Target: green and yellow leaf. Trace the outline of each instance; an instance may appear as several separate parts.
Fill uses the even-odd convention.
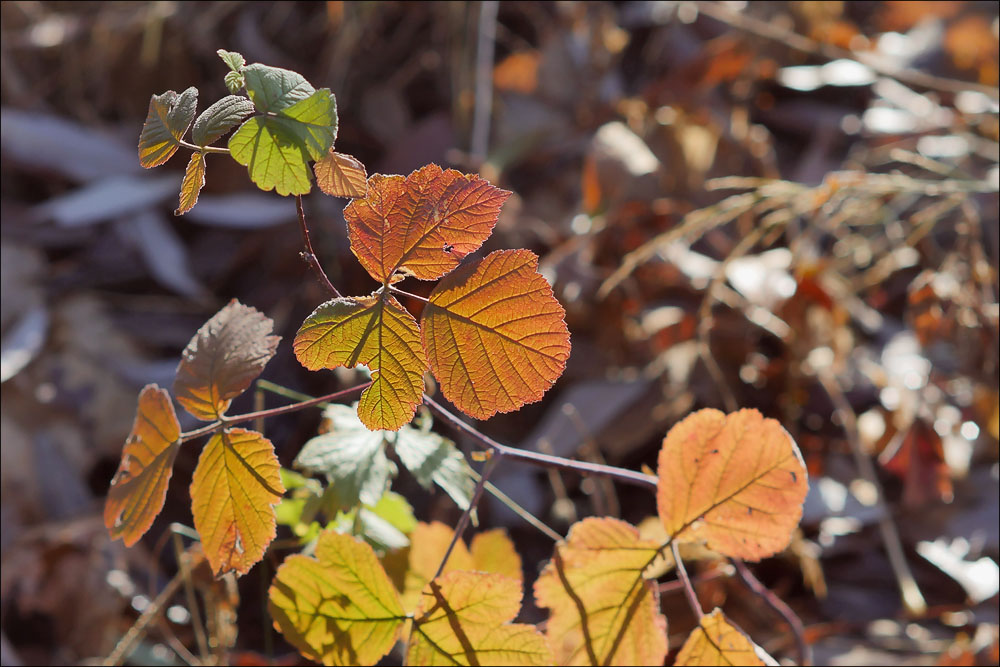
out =
[[[360,198],[365,197],[367,190],[367,175],[364,165],[355,157],[335,151],[331,148],[327,155],[321,159],[316,161],[313,168],[317,184],[322,191],[328,195],[351,198]]]
[[[142,129],[138,150],[140,164],[145,168],[157,167],[169,160],[179,147],[181,139],[195,117],[198,93],[196,88],[190,87],[179,95],[171,89],[160,95],[152,95],[150,102],[147,117]]]
[[[707,666],[754,665],[777,664],[773,659],[767,662],[761,659],[762,649],[758,647],[738,628],[729,621],[720,609],[716,608],[709,614],[703,616],[698,627],[691,632],[681,649],[674,664],[678,666]]]

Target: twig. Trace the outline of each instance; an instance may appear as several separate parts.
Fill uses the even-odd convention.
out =
[[[704,614],[703,610],[698,599],[692,583],[687,573],[681,557],[678,542],[675,540],[671,540],[670,545],[674,557],[678,578],[682,583],[688,603],[696,619],[700,622]]]
[[[303,204],[301,195],[296,195],[296,202],[297,212],[305,248],[300,254],[317,275],[320,281],[331,295],[335,298],[341,297],[341,295],[331,282],[320,264],[312,246],[308,227],[305,218]]]
[[[489,476],[501,458],[501,454],[496,454],[487,461],[480,476],[469,504],[465,509],[457,525],[452,539],[432,580],[440,576],[444,569],[452,551],[466,529],[473,511],[475,510],[482,495]]]
[[[490,119],[493,103],[493,64],[495,47],[496,23],[499,2],[495,0],[485,0],[479,4],[479,21],[475,81],[475,102],[470,149],[470,157],[475,161],[477,168],[485,160],[488,148],[490,128]]]
[[[220,154],[230,154],[230,150],[228,148],[208,146],[199,146],[183,140],[179,140],[179,145],[185,148],[187,148],[198,152]]]
[[[790,607],[756,578],[742,560],[734,558],[729,558],[740,577],[748,588],[761,598],[789,625],[795,641],[800,665],[813,665],[813,660],[811,648],[805,639],[805,634],[803,623]]]
[[[419,300],[425,303],[430,303],[429,299],[425,297],[403,290],[399,289],[394,286],[390,284],[388,288],[390,292],[404,296]]]

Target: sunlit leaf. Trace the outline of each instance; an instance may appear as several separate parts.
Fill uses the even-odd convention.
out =
[[[395,437],[394,446],[395,451],[403,465],[414,475],[420,484],[426,488],[435,483],[443,489],[462,510],[468,507],[475,486],[475,482],[472,471],[463,454],[458,450],[453,442],[431,431],[404,426]]]
[[[538,257],[526,249],[493,252],[480,261],[461,266],[438,283],[422,313],[421,331],[431,368],[446,398],[470,416],[484,420],[498,412],[509,412],[540,399],[563,371],[570,352],[569,332],[564,321],[564,311],[546,280],[537,271]]]
[[[413,513],[413,508],[404,496],[391,491],[386,491],[378,502],[370,509],[373,513],[384,519],[401,532],[408,535],[417,527],[417,521]]]
[[[728,415],[716,410],[706,409],[694,413],[675,425],[665,437],[659,457],[658,512],[668,534],[680,541],[704,541],[709,548],[731,557],[756,560],[772,555],[786,547],[799,521],[808,486],[805,467],[793,438],[774,420],[764,418],[755,410],[743,410]]]
[[[486,531],[477,532],[470,543],[469,549],[475,570],[498,573],[519,580],[523,579],[521,559],[512,542],[503,529],[494,529]]]
[[[302,555],[289,555],[278,570],[269,592],[268,607],[276,629],[306,657],[330,665],[374,665],[393,647],[405,616],[396,593],[370,546],[350,536],[327,531],[319,535],[314,558]]]
[[[314,163],[314,172],[317,184],[324,193],[334,196],[353,198],[365,197],[367,190],[367,175],[364,165],[355,157],[335,151],[331,148],[327,155]]]
[[[242,73],[243,72],[231,71],[224,76],[224,82],[228,90],[235,95],[245,86],[245,79]]]
[[[112,480],[104,511],[104,522],[112,539],[122,538],[125,546],[133,546],[150,527],[163,506],[174,460],[179,447],[180,428],[168,392],[153,384],[145,386],[140,394],[136,417],[129,437],[125,444],[118,470]]]
[[[553,665],[551,651],[544,637],[531,625],[510,623],[519,612],[522,594],[520,581],[498,574],[479,572],[453,572],[437,578],[427,586],[415,615],[407,653],[407,665]]]
[[[233,72],[241,72],[244,67],[246,62],[241,53],[228,51],[219,48],[216,53]]]
[[[413,172],[408,177],[375,174],[368,179],[368,191],[364,199],[356,199],[344,210],[352,251],[373,278],[384,283],[398,270],[423,280],[437,279],[458,265],[462,258],[478,249],[491,233],[502,205],[511,193],[497,188],[475,175],[466,175],[431,164]]]
[[[280,337],[271,335],[273,321],[255,309],[244,305],[234,299],[205,323],[198,331],[183,351],[174,386],[178,402],[197,418],[208,421],[215,420],[227,410],[233,398],[245,391],[275,353]]]
[[[325,474],[330,483],[326,494],[332,508],[338,510],[348,510],[361,503],[372,505],[378,503],[395,471],[395,466],[385,455],[385,438],[383,432],[368,430],[358,419],[356,410],[347,405],[333,404],[324,409],[324,418],[331,422],[330,430],[308,441],[295,459],[296,467]]]
[[[142,129],[138,150],[140,164],[145,168],[155,167],[167,162],[180,145],[180,141],[195,117],[198,93],[196,88],[190,87],[179,95],[171,89],[160,95],[152,95],[150,102],[147,117]]]
[[[191,209],[196,204],[201,190],[204,185],[206,166],[204,152],[193,152],[187,166],[185,175],[182,181],[179,199],[179,207],[175,210],[174,215],[182,215]]]
[[[192,141],[200,146],[207,146],[221,137],[255,111],[254,104],[246,97],[234,95],[229,95],[216,102],[200,114],[194,123],[192,130]]]
[[[589,518],[573,525],[566,541],[558,544],[553,558],[536,581],[534,591],[537,605],[550,609],[546,632],[558,663],[564,665],[662,665],[667,651],[666,620],[659,612],[659,599],[655,583],[644,579],[643,572],[655,559],[659,543],[639,540],[638,530],[625,522],[609,518]]]
[[[293,343],[295,355],[303,366],[311,370],[344,366],[351,368],[364,363],[372,372],[373,384],[363,392],[357,413],[368,429],[396,430],[412,419],[417,405],[422,401],[423,384],[422,376],[427,364],[420,342],[417,322],[392,296],[384,295],[356,298],[337,298],[320,305],[302,324]]]
[[[403,606],[408,611],[412,611],[419,602],[421,593],[435,575],[440,564],[454,535],[454,529],[440,522],[418,523],[410,536],[410,546],[402,593]],[[442,573],[463,570],[475,570],[475,564],[469,551],[464,542],[460,539],[456,544]]]
[[[678,666],[691,666],[766,665],[757,652],[763,652],[746,635],[729,621],[720,609],[716,608],[709,614],[703,616],[698,627],[691,632],[681,649],[674,664]],[[770,664],[778,664],[772,660]]]
[[[248,169],[251,180],[263,191],[275,190],[279,195],[306,194],[311,188],[308,162],[324,157],[333,144],[337,129],[336,101],[328,89],[321,89],[289,106],[282,106],[283,101],[294,99],[298,89],[293,89],[278,97],[272,97],[269,87],[256,96],[250,93],[259,111],[269,111],[268,115],[253,117],[243,124],[230,138],[228,145],[233,158]],[[250,83],[250,70],[254,65],[246,68],[248,88]],[[261,108],[262,102],[275,108]]]
[[[299,73],[284,69],[256,63],[242,68],[246,81],[247,91],[257,110],[263,113],[276,113],[292,106],[314,95],[316,89]]]
[[[284,491],[280,477],[280,466],[272,444],[258,432],[234,428],[219,432],[204,446],[195,469],[190,490],[195,528],[201,537],[204,553],[217,577],[231,570],[243,575],[262,558],[267,547],[276,535],[276,520],[274,506],[279,502]]]

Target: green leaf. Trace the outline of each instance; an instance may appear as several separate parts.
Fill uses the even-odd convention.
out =
[[[219,49],[216,53],[232,71],[238,73],[242,71],[246,62],[244,56],[238,52],[234,52]]]
[[[261,106],[257,99],[266,99],[261,93],[254,100],[258,110],[275,114],[251,118],[231,136],[228,143],[233,159],[247,167],[252,181],[265,191],[276,190],[280,195],[305,194],[311,190],[309,161],[319,159],[326,155],[336,136],[337,118],[335,99],[328,89],[322,89],[288,106],[279,106],[280,100],[267,100],[267,104],[277,104],[278,111]]]
[[[417,525],[417,521],[413,513],[413,508],[404,496],[388,490],[374,507],[370,508],[372,512],[387,521],[401,532],[407,535],[411,533]]]
[[[276,113],[312,96],[316,91],[310,83],[297,72],[256,63],[242,69],[248,93],[258,110],[263,113]]]
[[[224,79],[225,84],[230,92],[235,95],[245,86],[245,78],[241,72],[232,71],[227,73]]]
[[[458,450],[453,442],[436,433],[405,426],[397,433],[395,441],[395,450],[404,466],[415,476],[420,484],[426,488],[435,483],[443,489],[463,511],[468,507],[475,485],[475,481],[471,469],[462,453]]]
[[[194,118],[196,110],[198,91],[196,87],[190,87],[179,95],[171,89],[160,95],[152,95],[150,102],[148,112],[140,137],[138,152],[140,163],[144,168],[156,167],[168,161],[180,145],[180,141]]]
[[[253,103],[245,97],[236,95],[230,95],[221,99],[202,112],[195,121],[192,130],[192,140],[200,146],[207,146],[221,137],[255,111]]]
[[[327,492],[330,496],[334,508],[344,510],[351,509],[361,503],[374,506],[383,495],[391,476],[395,474],[395,465],[385,456],[385,439],[383,431],[370,431],[358,420],[356,408],[335,404],[326,408],[323,417],[333,423],[331,430],[308,441],[294,461],[297,468],[325,474],[331,485]]]

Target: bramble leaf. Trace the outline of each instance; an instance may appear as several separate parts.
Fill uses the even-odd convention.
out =
[[[245,75],[247,91],[257,110],[262,113],[276,113],[292,106],[314,95],[316,89],[299,73],[284,69],[257,63],[243,67],[241,71]]]
[[[478,249],[491,233],[502,205],[511,193],[497,188],[475,175],[464,175],[454,170],[443,170],[435,164],[430,164],[404,176],[375,174],[368,179],[368,190],[364,199],[355,199],[344,210],[352,251],[371,276],[380,282],[387,283],[396,271],[401,271],[423,280],[437,279],[457,266],[462,258]]]
[[[269,115],[253,117],[247,121],[231,136],[228,144],[232,157],[239,163],[247,167],[251,180],[263,191],[275,190],[279,195],[306,194],[311,188],[308,161],[320,159],[327,154],[336,137],[337,119],[335,99],[328,89],[321,89],[289,106],[283,103],[295,99],[302,88],[294,88],[279,94],[268,85],[255,95],[252,89],[251,96],[259,111],[266,111]],[[252,66],[246,68],[248,90],[250,86]]]
[[[320,534],[316,547],[316,558],[300,555],[289,556],[279,568],[269,591],[268,607],[276,629],[305,656],[328,665],[373,665],[393,647],[405,616],[396,592],[370,546],[350,536],[327,531]]]
[[[180,428],[168,392],[153,384],[144,387],[139,396],[136,418],[122,454],[122,458],[109,490],[104,512],[104,521],[112,540],[121,537],[126,546],[133,546],[150,527],[163,506],[173,463],[180,445]]]
[[[414,428],[407,425],[401,428],[395,437],[394,444],[395,451],[403,465],[412,473],[423,487],[428,488],[434,483],[441,487],[455,502],[463,510],[467,508],[471,499],[475,485],[471,469],[464,456],[455,446],[453,442],[432,431]]]
[[[523,579],[521,559],[512,542],[503,529],[495,529],[476,533],[470,544],[469,550],[476,570],[497,573],[519,580]]]
[[[246,62],[241,53],[228,51],[219,48],[216,53],[233,72],[242,72]]]
[[[413,418],[417,405],[422,401],[423,383],[422,376],[428,365],[420,344],[417,322],[391,295],[383,295],[355,298],[337,298],[320,305],[303,323],[296,335],[293,346],[296,357],[305,368],[312,370],[342,366],[353,368],[359,363],[367,365],[372,372],[373,384],[363,392],[359,403],[358,415],[366,427],[372,430],[397,430]]]
[[[204,153],[199,151],[192,154],[182,181],[179,197],[179,206],[173,213],[178,216],[182,215],[191,209],[196,204],[201,190],[204,185],[206,166]]]
[[[150,102],[147,117],[142,129],[138,150],[140,164],[145,168],[152,168],[160,165],[169,160],[179,147],[181,139],[195,117],[198,93],[197,87],[190,87],[179,95],[171,89],[160,95],[152,95]]]
[[[324,419],[331,421],[331,430],[307,441],[295,460],[296,467],[325,474],[330,484],[326,496],[334,510],[349,510],[361,503],[372,505],[378,503],[388,485],[391,476],[395,474],[395,465],[386,457],[384,432],[367,430],[358,419],[356,409],[345,405],[333,404],[324,409]]]
[[[499,574],[479,572],[451,572],[436,579],[427,586],[413,621],[413,627],[408,645],[407,665],[552,665],[552,653],[544,637],[531,625],[510,623],[519,612],[522,594],[520,581]]]
[[[203,448],[194,473],[190,490],[195,528],[201,537],[205,555],[217,577],[230,571],[243,575],[262,558],[267,547],[276,535],[276,519],[274,506],[279,502],[285,490],[280,479],[280,466],[271,442],[255,431],[235,428],[222,431],[213,436]]]
[[[272,335],[273,321],[255,309],[244,305],[233,299],[201,327],[183,351],[174,386],[178,402],[194,416],[205,421],[212,421],[224,414],[233,399],[247,389],[275,353],[280,337]]]
[[[773,555],[787,546],[799,521],[808,487],[806,470],[798,449],[791,437],[776,420],[763,418],[757,410],[743,410],[726,415],[717,410],[705,409],[692,414],[676,424],[666,435],[658,460],[658,513],[669,536],[680,541],[704,541],[709,548],[725,555],[754,561]]]
[[[365,197],[367,190],[367,175],[364,165],[355,157],[334,151],[332,147],[326,156],[316,161],[313,168],[317,184],[322,191],[328,195],[351,198],[358,198]]]
[[[643,578],[643,572],[655,558],[660,544],[639,539],[638,530],[628,523],[610,518],[589,518],[574,524],[566,540],[558,544],[553,558],[536,581],[534,591],[538,606],[551,609],[546,632],[558,663],[564,665],[661,665],[667,655],[666,620],[659,612],[659,598],[655,584]]]
[[[422,315],[421,332],[431,369],[440,383],[443,394],[460,409],[474,418],[485,419],[499,412],[509,412],[540,399],[562,373],[570,353],[569,333],[564,320],[565,313],[545,279],[537,271],[538,257],[528,250],[495,251],[479,261],[462,266],[441,280],[432,293]]]
[[[229,95],[216,102],[200,114],[194,123],[192,130],[192,141],[199,146],[207,146],[221,137],[255,111],[254,104],[246,97],[234,95]]]
[[[734,665],[754,665],[779,664],[771,659],[768,663],[761,659],[762,649],[758,647],[739,629],[729,621],[720,609],[716,608],[709,614],[703,616],[698,627],[691,632],[678,654],[674,664],[678,666],[697,665],[717,666]]]

